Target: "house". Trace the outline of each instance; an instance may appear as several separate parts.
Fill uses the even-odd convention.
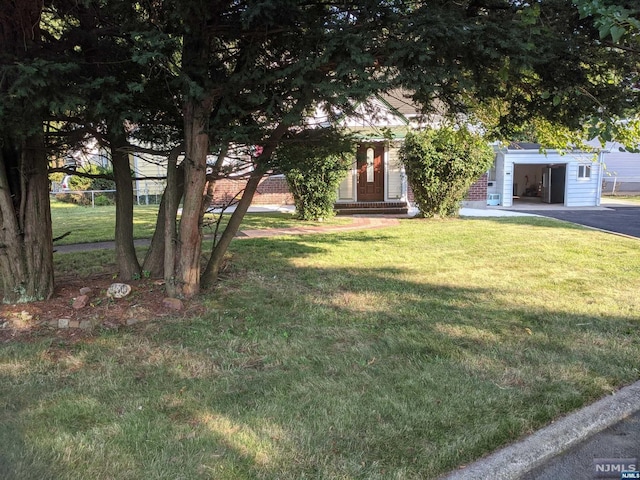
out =
[[[605,145],[603,180],[603,194],[640,194],[640,153],[634,153],[623,150],[620,144],[610,142]]]
[[[358,141],[356,160],[339,186],[335,208],[339,214],[374,213],[406,213],[410,203],[414,201],[412,192],[408,185],[404,169],[399,159],[399,150],[407,133],[412,130],[441,124],[443,115],[423,116],[404,91],[397,90],[386,94],[376,96],[369,101],[356,106],[354,114],[341,117],[338,124],[354,133]],[[271,175],[262,180],[253,199],[253,204],[294,203],[283,175]],[[243,189],[244,181],[223,179],[216,182],[215,193],[215,203],[223,204]],[[464,202],[465,206],[487,206],[487,177],[485,173],[471,188]],[[330,125],[330,116],[318,110],[312,120],[315,125]]]
[[[513,143],[506,147],[496,147],[496,158],[494,166],[487,174],[487,193],[488,203],[508,207],[516,206],[525,202],[556,204],[573,207],[599,206],[602,189],[603,152],[598,153],[578,151],[564,152],[553,150],[542,152],[537,144]]]

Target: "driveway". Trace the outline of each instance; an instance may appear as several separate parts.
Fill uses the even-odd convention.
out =
[[[599,210],[563,209],[535,210],[527,210],[526,213],[534,214],[566,221],[590,227],[640,238],[640,206],[607,206],[606,209]]]

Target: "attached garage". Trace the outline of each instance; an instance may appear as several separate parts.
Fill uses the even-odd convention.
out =
[[[599,206],[602,184],[602,154],[595,154],[591,152],[559,152],[552,149],[542,153],[536,144],[513,144],[506,148],[497,149],[495,167],[492,171],[494,176],[488,180],[488,198],[499,199],[502,206],[507,207],[517,206],[519,202],[555,204],[571,207]]]

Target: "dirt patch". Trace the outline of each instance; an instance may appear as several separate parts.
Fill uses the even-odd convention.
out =
[[[110,275],[87,278],[57,278],[54,296],[50,300],[21,304],[0,304],[0,344],[15,340],[23,340],[49,333],[58,336],[80,338],[91,336],[101,329],[116,329],[132,327],[140,323],[165,317],[190,317],[203,313],[202,304],[197,298],[183,302],[183,309],[179,311],[162,304],[166,296],[164,285],[160,281],[149,279],[126,282],[133,288],[129,295],[120,299],[110,298],[107,294],[108,287],[115,282]],[[77,309],[73,308],[74,300],[81,296],[80,289],[90,287],[89,301],[85,307]]]

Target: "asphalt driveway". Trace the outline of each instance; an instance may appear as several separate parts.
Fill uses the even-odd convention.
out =
[[[607,210],[573,210],[569,209],[545,210],[527,210],[526,213],[534,214],[566,221],[590,227],[640,238],[640,207],[636,206],[614,206],[605,208]]]

